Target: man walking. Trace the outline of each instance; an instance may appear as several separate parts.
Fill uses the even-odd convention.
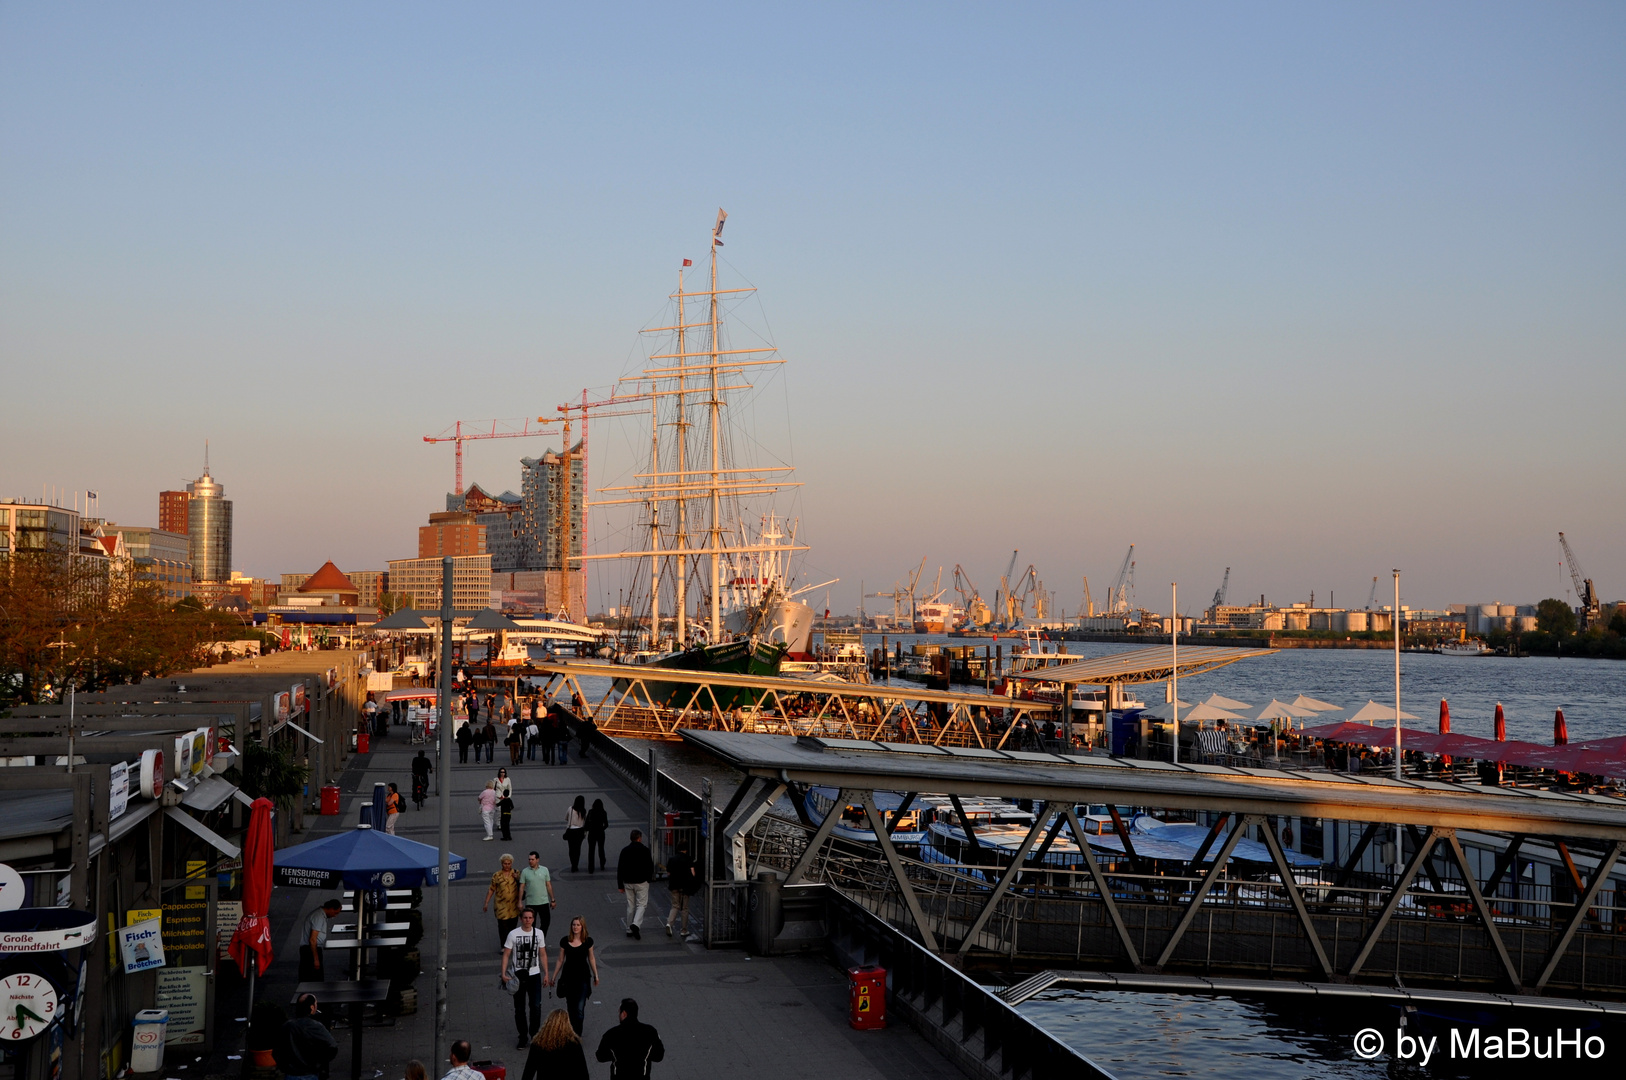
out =
[[[667,864],[671,903],[671,908],[666,927],[667,937],[674,936],[674,925],[679,928],[679,936],[687,938],[689,918],[688,906],[690,897],[698,891],[698,878],[694,862],[688,853],[687,843],[679,844],[677,854],[672,857]]]
[[[318,1002],[313,994],[301,994],[292,1009],[293,1017],[283,1025],[274,1051],[277,1063],[288,1080],[317,1080],[323,1070],[338,1054],[338,1045],[334,1037],[316,1017]]]
[[[509,933],[504,946],[500,963],[500,977],[506,987],[510,978],[518,982],[514,994],[514,1018],[518,1036],[515,1048],[522,1048],[541,1029],[541,996],[544,987],[552,984],[543,932],[536,928],[532,911],[526,908],[521,914],[519,925]]]
[[[652,1064],[664,1059],[664,1047],[654,1027],[638,1021],[638,1004],[634,999],[626,998],[620,1004],[619,1025],[605,1032],[595,1055],[597,1060],[611,1063],[611,1080],[649,1080]]]
[[[527,866],[520,871],[520,887],[524,906],[534,914],[537,928],[545,934],[548,930],[551,922],[551,908],[556,904],[550,871],[540,864],[539,852],[533,850],[529,853]]]
[[[336,898],[330,898],[308,917],[304,925],[304,939],[299,949],[299,981],[304,982],[324,981],[325,977],[322,962],[322,953],[328,934],[330,922],[342,909],[342,902]]]
[[[649,884],[655,874],[650,850],[641,842],[642,834],[640,830],[633,830],[630,835],[630,843],[619,853],[617,874],[618,890],[626,895],[628,936],[641,940],[640,923],[647,905],[649,894]]]

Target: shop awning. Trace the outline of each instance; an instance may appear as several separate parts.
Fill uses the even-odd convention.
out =
[[[242,850],[177,807],[166,807],[164,813],[179,825],[205,841],[228,858],[237,858]]]

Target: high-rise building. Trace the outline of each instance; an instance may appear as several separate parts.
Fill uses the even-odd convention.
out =
[[[486,555],[485,528],[476,522],[474,514],[465,512],[444,512],[430,514],[429,524],[419,528],[418,558],[422,559],[439,558],[448,556],[457,557]]]
[[[212,478],[206,465],[204,474],[196,481],[188,485],[188,531],[194,582],[223,582],[229,580],[232,549],[232,502],[224,498],[224,487]]]
[[[159,492],[159,519],[158,528],[162,531],[184,535],[189,535],[189,505],[191,497],[190,492],[170,490]]]
[[[579,570],[582,565],[582,455],[580,442],[565,455],[550,451],[539,458],[522,458],[522,501],[520,531],[524,549],[525,569],[542,571],[566,569],[566,551],[568,546],[568,569]]]

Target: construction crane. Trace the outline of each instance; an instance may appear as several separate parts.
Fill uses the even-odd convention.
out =
[[[1083,595],[1079,611],[1081,615],[1091,617],[1095,616],[1094,603],[1091,593],[1087,575],[1083,576]]]
[[[1131,613],[1131,606],[1128,593],[1132,576],[1134,544],[1131,544],[1112,585],[1108,591],[1108,615],[1127,615]]]
[[[1559,539],[1572,580],[1577,598],[1580,602],[1581,610],[1580,627],[1584,631],[1600,618],[1600,606],[1592,579],[1588,578],[1578,562],[1563,532],[1559,532]]]
[[[919,578],[923,572],[927,556],[923,556],[920,566],[912,572],[907,587],[902,586],[900,582],[895,581],[893,590],[889,592],[879,592],[868,596],[878,598],[887,598],[893,600],[893,625],[896,626],[901,620],[903,606],[906,601],[910,624],[915,620],[916,590]]]
[[[1229,575],[1232,568],[1226,567],[1221,585],[1216,591],[1211,606],[1211,618],[1217,618],[1218,608],[1225,604],[1228,591]]]
[[[957,564],[954,569],[952,580],[953,587],[960,597],[968,624],[974,627],[986,625],[992,619],[992,612],[981,596],[978,589],[961,566]]]
[[[463,443],[467,441],[502,438],[531,437],[550,434],[546,426],[557,421],[550,420],[540,423],[527,418],[515,420],[458,421],[437,436],[424,436],[423,441],[430,443],[453,442],[455,446],[455,481],[454,494],[460,496],[464,493],[463,472]]]
[[[1365,609],[1369,611],[1373,609],[1376,602],[1376,595],[1379,579],[1378,575],[1372,578],[1372,583]]]
[[[1012,581],[1020,549],[1014,549],[1006,570],[999,580],[999,586],[996,590],[994,609],[1002,618],[1006,618],[1010,602],[1010,594],[1012,590]]]

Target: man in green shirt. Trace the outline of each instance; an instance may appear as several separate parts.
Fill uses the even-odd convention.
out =
[[[535,914],[535,927],[545,934],[550,924],[551,909],[556,903],[549,870],[540,864],[539,852],[531,851],[528,858],[528,865],[519,872],[523,906]]]

